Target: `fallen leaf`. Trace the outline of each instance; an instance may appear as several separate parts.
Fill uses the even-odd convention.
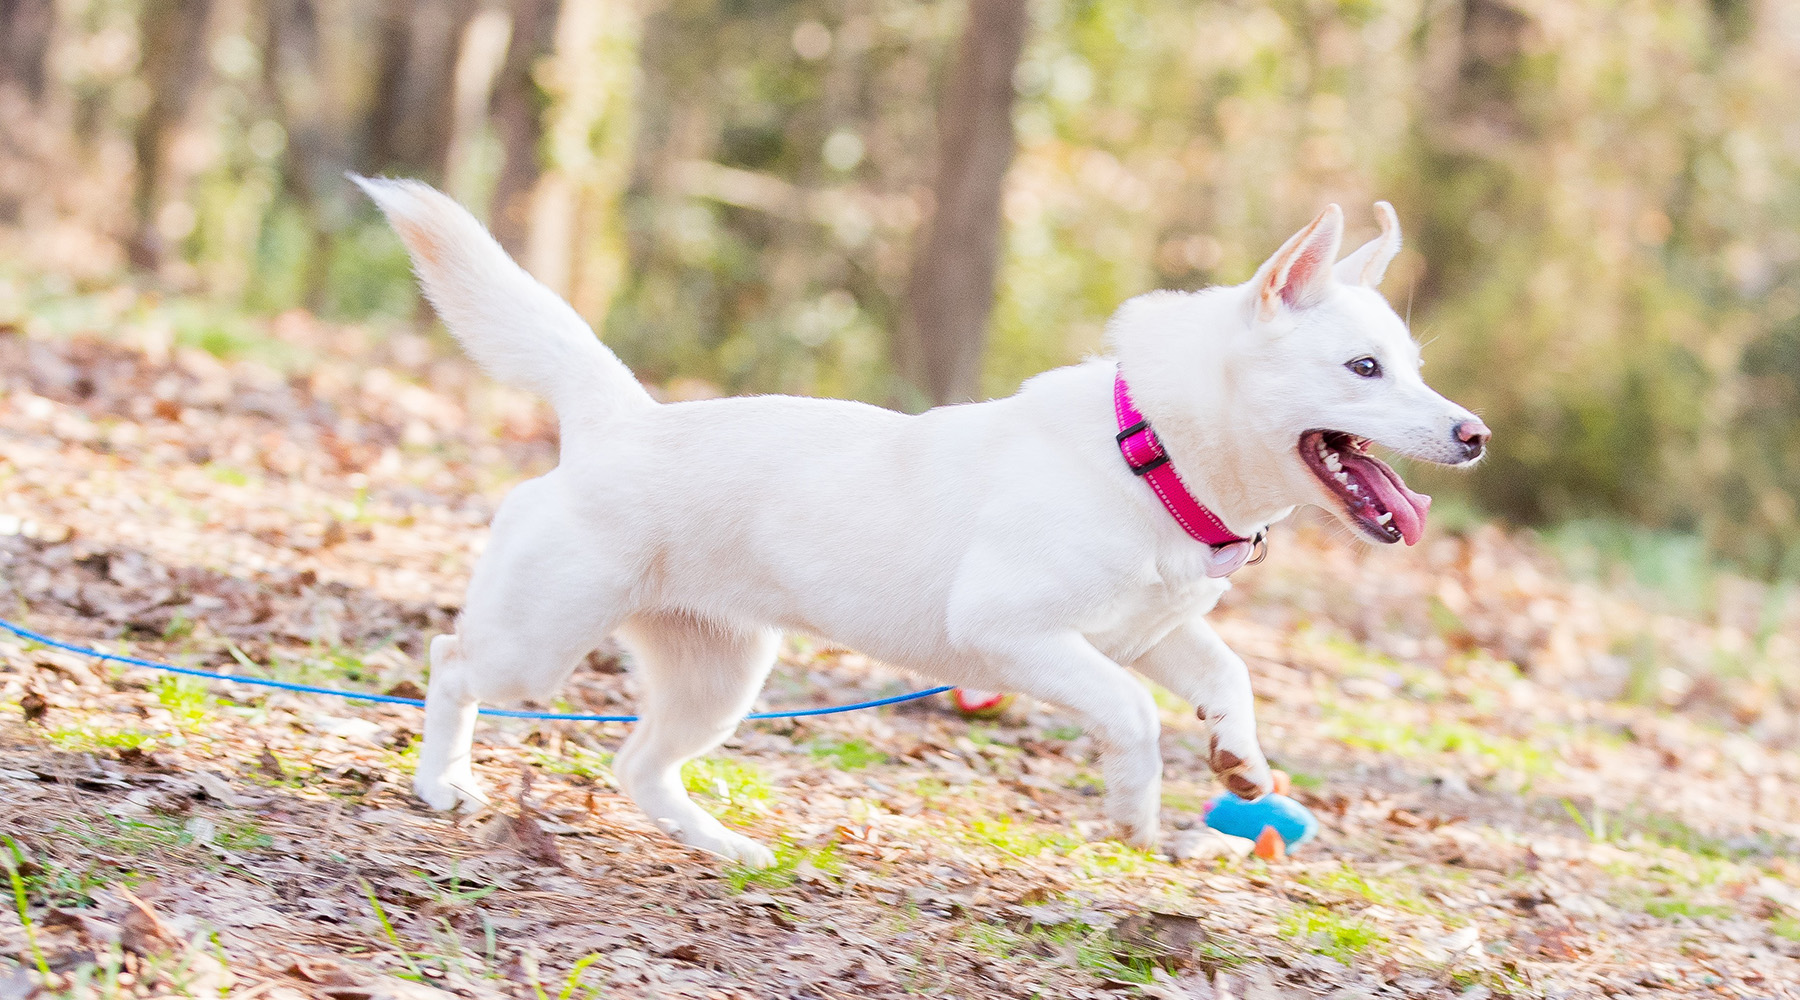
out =
[[[120,924],[120,944],[127,950],[147,958],[171,953],[181,948],[184,943],[162,920],[149,903],[127,890],[121,888],[116,891],[129,907]]]
[[[257,760],[257,771],[272,780],[281,781],[287,777],[279,762],[267,744],[263,745]]]

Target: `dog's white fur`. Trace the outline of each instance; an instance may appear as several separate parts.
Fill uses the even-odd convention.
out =
[[[1037,376],[1010,398],[907,415],[852,402],[771,395],[658,405],[568,305],[521,270],[462,207],[422,183],[360,180],[406,242],[429,300],[470,355],[494,375],[547,396],[561,418],[561,465],[506,497],[471,583],[457,633],[433,640],[424,741],[414,788],[433,808],[483,800],[469,764],[478,703],[549,696],[609,632],[628,645],[642,680],[641,718],[614,762],[620,786],[663,831],[685,843],[750,864],[770,864],[771,852],[698,808],[683,790],[679,765],[721,743],[748,712],[775,658],[780,629],[813,633],[946,683],[1027,694],[1075,713],[1102,745],[1107,814],[1130,843],[1154,842],[1160,803],[1159,712],[1134,669],[1194,704],[1212,732],[1214,770],[1245,795],[1267,791],[1271,775],[1257,741],[1247,668],[1203,620],[1229,584],[1206,575],[1212,551],[1188,537],[1122,460],[1114,441],[1113,360],[1097,359]],[[1194,493],[1234,531],[1248,535],[1308,502],[1341,507],[1296,456],[1298,435],[1318,427],[1346,430],[1430,462],[1461,463],[1452,428],[1471,416],[1420,381],[1418,347],[1375,287],[1400,238],[1383,204],[1383,234],[1333,269],[1343,225],[1336,205],[1296,235],[1247,284],[1186,294],[1157,292],[1128,301],[1111,321],[1108,337],[1138,402]],[[1364,353],[1382,360],[1387,376],[1360,380],[1343,366]]]

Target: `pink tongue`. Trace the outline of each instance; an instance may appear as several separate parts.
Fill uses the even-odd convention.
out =
[[[1353,456],[1345,455],[1342,459],[1343,463],[1357,472],[1356,479],[1363,488],[1372,492],[1380,505],[1393,514],[1393,523],[1399,530],[1407,545],[1414,545],[1423,535],[1426,517],[1431,501],[1431,497],[1411,491],[1396,473],[1380,460],[1365,455]]]

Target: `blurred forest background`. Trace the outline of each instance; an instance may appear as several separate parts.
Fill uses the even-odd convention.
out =
[[[255,337],[253,317],[303,308],[334,319],[403,324],[422,318],[402,251],[342,176],[345,170],[424,177],[470,204],[534,273],[571,299],[645,379],[682,393],[781,391],[851,396],[903,407],[1009,392],[1025,377],[1098,348],[1104,319],[1123,298],[1150,289],[1239,281],[1329,199],[1345,204],[1357,240],[1372,231],[1371,201],[1394,201],[1409,239],[1385,289],[1428,346],[1428,377],[1497,428],[1494,457],[1471,477],[1415,475],[1486,514],[1603,537],[1646,531],[1764,577],[1800,577],[1800,11],[1782,0],[226,0],[0,0],[0,316],[47,316],[124,286],[142,290],[130,308],[167,310],[184,341],[228,353]]]

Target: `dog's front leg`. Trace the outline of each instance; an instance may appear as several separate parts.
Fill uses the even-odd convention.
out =
[[[1076,632],[1046,636],[983,639],[982,650],[995,672],[994,687],[1022,692],[1070,711],[1100,743],[1106,812],[1122,840],[1144,848],[1156,844],[1160,809],[1162,764],[1158,740],[1160,721],[1153,698],[1130,672],[1103,654]]]
[[[1197,617],[1184,623],[1133,664],[1139,671],[1195,706],[1197,715],[1209,727],[1209,766],[1233,793],[1245,798],[1258,798],[1272,788],[1270,772],[1256,735],[1253,698],[1247,667],[1206,622]]]

